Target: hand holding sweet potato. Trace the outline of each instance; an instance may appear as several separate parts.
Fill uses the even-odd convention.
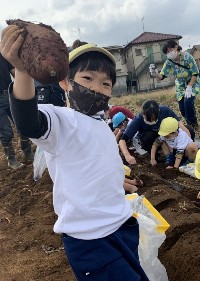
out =
[[[17,68],[21,70],[25,69],[30,76],[36,80],[42,83],[47,83],[47,84],[61,81],[67,76],[68,72],[68,51],[66,46],[59,33],[58,33],[50,26],[45,25],[41,23],[37,24],[20,20],[8,20],[7,24],[12,26],[5,29],[2,34],[2,42],[1,51],[3,56],[9,61]],[[18,27],[12,27],[13,25]]]
[[[17,26],[13,25],[7,27],[2,31],[1,42],[1,53],[5,58],[7,60],[16,68],[21,71],[25,70],[22,62],[18,55],[19,51],[20,48],[24,40],[24,38],[22,35],[23,30],[19,29]]]

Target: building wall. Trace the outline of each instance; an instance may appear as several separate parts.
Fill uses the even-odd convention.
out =
[[[116,83],[113,88],[112,95],[115,96],[119,96],[126,95],[127,93],[127,85],[126,81],[127,79],[127,75],[123,75],[121,76],[117,76]]]
[[[140,76],[138,80],[138,91],[149,91],[158,88],[162,88],[170,86],[173,86],[175,83],[175,78],[171,75],[168,77],[162,80],[158,80],[155,78],[150,76],[149,69],[145,70]],[[162,69],[162,65],[164,64],[157,64],[157,68],[159,72]]]
[[[127,67],[126,63],[123,63],[120,53],[120,49],[109,49],[109,50],[115,58],[116,62],[116,75],[117,73],[116,83],[113,88],[112,94],[114,95],[112,96],[117,96],[126,95],[127,93],[127,74]]]

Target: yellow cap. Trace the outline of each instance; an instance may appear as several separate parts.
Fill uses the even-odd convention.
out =
[[[116,64],[116,62],[114,57],[110,52],[103,48],[95,46],[96,45],[90,44],[87,44],[80,46],[76,48],[69,53],[69,65],[75,59],[81,55],[85,53],[94,51],[99,52],[103,54],[109,58],[113,63],[115,66]]]
[[[178,128],[178,122],[175,118],[171,117],[166,117],[168,118],[163,119],[160,125],[160,128],[158,134],[162,136],[166,136],[170,134],[171,133],[176,132]]]
[[[195,175],[199,180],[200,178],[200,151],[199,149],[196,155],[195,162]]]

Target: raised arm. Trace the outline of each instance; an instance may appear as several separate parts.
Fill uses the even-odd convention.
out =
[[[23,31],[16,26],[11,25],[3,30],[2,35],[1,52],[5,59],[11,63],[15,68],[15,78],[14,83],[10,86],[9,90],[10,94],[10,105],[13,117],[19,132],[25,136],[34,138],[38,138],[44,134],[47,129],[47,123],[46,118],[44,114],[38,111],[37,106],[37,101],[35,96],[35,92],[34,81],[28,74],[25,70],[21,61],[19,57],[19,51],[24,39],[23,35]]]
[[[18,99],[25,100],[33,98],[35,94],[34,83],[33,79],[27,74],[21,61],[18,54],[21,46],[24,40],[23,32],[25,32],[23,30],[14,25],[10,25],[2,31],[2,35],[1,52],[5,59],[9,61],[15,68],[15,79],[13,88],[13,92],[14,96]]]

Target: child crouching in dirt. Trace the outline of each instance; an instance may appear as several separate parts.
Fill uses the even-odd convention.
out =
[[[187,163],[194,162],[198,149],[197,144],[190,138],[188,134],[179,127],[178,122],[174,117],[168,117],[162,120],[158,134],[161,135],[155,141],[152,146],[151,153],[151,165],[157,165],[156,156],[156,152],[160,145],[166,158],[166,164],[168,164],[167,169],[173,168],[178,168],[182,164],[186,165]]]
[[[130,203],[126,200],[123,186],[124,178],[123,164],[119,154],[117,143],[112,132],[105,122],[101,121],[96,114],[107,106],[116,78],[115,59],[107,50],[88,44],[79,47],[72,51],[69,58],[70,67],[69,80],[67,78],[59,83],[67,95],[68,108],[49,105],[37,105],[33,80],[26,72],[18,55],[23,39],[21,32],[18,27],[10,25],[3,32],[1,48],[2,55],[16,67],[15,82],[10,87],[10,101],[14,120],[19,131],[32,139],[33,142],[44,150],[49,172],[54,184],[53,191],[53,198],[54,210],[58,217],[54,227],[55,233],[61,233],[66,253],[77,280],[128,281],[148,281],[147,277],[140,265],[138,255],[139,231],[137,220],[133,218]]]

